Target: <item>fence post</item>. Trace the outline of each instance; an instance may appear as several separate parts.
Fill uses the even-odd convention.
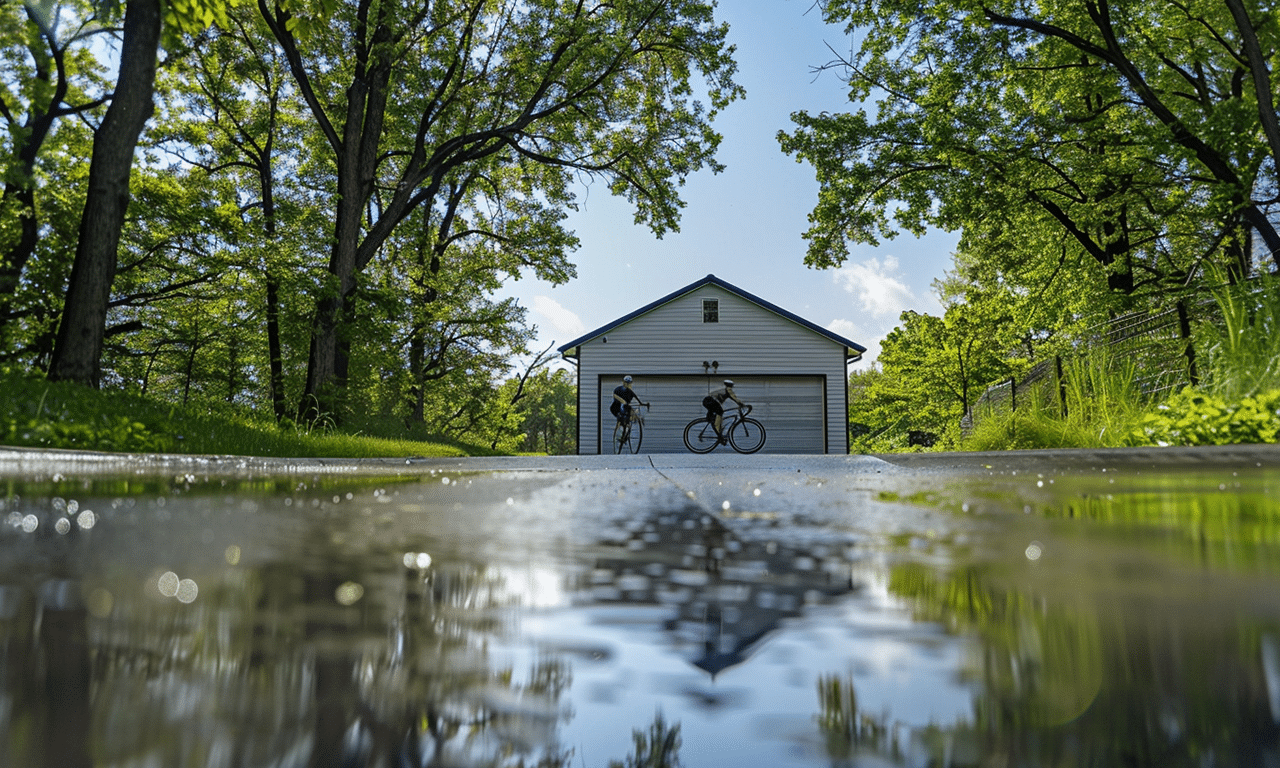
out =
[[[1188,371],[1189,383],[1193,386],[1197,386],[1199,382],[1194,345],[1191,340],[1191,330],[1189,316],[1185,300],[1180,298],[1176,305],[1178,315],[1180,336],[1184,343],[1184,354],[1188,362]]]
[[[1017,387],[1015,378],[1011,377],[1009,381],[1010,383],[1010,395],[1011,411],[1016,411],[1017,403]]]
[[[1055,369],[1057,384],[1057,391],[1060,407],[1060,411],[1063,418],[1068,417],[1068,411],[1066,395],[1066,387],[1063,372],[1062,360],[1060,355],[1055,355]]]

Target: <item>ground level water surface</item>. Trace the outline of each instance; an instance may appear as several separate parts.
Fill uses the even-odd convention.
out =
[[[844,457],[679,455],[347,462],[0,452],[0,766],[846,766],[1280,765],[1280,451],[1264,448]]]

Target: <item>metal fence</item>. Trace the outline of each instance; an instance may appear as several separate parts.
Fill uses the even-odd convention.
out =
[[[1196,323],[1219,323],[1216,301],[1208,297],[1189,297],[1178,301],[1173,306],[1153,311],[1139,311],[1116,317],[1087,331],[1075,351],[1075,360],[1102,350],[1106,359],[1118,365],[1132,366],[1134,387],[1144,398],[1153,399],[1164,393],[1197,383],[1199,378],[1192,329]],[[1011,412],[1021,407],[1054,408],[1065,415],[1067,407],[1067,383],[1064,368],[1069,368],[1072,357],[1057,355],[1037,363],[1020,378],[1001,381],[989,386],[961,418],[961,430],[967,437],[984,417]]]

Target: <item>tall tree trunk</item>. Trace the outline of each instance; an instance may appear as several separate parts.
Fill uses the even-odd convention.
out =
[[[279,423],[285,418],[287,411],[285,396],[282,351],[279,317],[280,313],[279,282],[272,268],[268,265],[266,279],[266,312],[267,330],[270,364],[270,391],[275,419]]]
[[[363,169],[358,151],[362,143],[355,127],[359,125],[363,100],[356,96],[357,87],[348,91],[350,102],[348,132],[338,171],[338,195],[335,234],[328,270],[331,280],[323,295],[317,302],[310,347],[307,378],[300,414],[304,421],[311,421],[322,415],[336,418],[345,382],[344,376],[346,367],[340,347],[340,327],[348,312],[347,301],[355,286],[356,258],[361,239],[364,201],[367,186],[359,175]]]
[[[99,384],[107,305],[116,268],[117,250],[129,199],[129,180],[137,139],[154,110],[153,94],[162,20],[162,0],[128,0],[125,16],[119,74],[111,104],[95,136],[86,203],[82,217],[76,253],[48,378],[72,381],[95,387]]]
[[[266,316],[269,358],[270,379],[269,384],[273,410],[277,424],[286,417],[282,346],[280,334],[280,323],[279,278],[273,264],[269,258],[264,265],[266,296]],[[262,194],[264,227],[268,242],[274,245],[276,241],[276,212],[274,204],[274,183],[272,163],[273,136],[269,133],[266,139],[259,170],[259,177]],[[275,109],[275,100],[273,95],[272,104],[273,116]]]

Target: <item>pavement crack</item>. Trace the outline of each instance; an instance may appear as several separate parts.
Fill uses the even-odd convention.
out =
[[[653,461],[652,456],[648,456],[647,459],[653,469],[669,483],[678,490],[684,494],[684,496],[701,508],[706,512],[714,514],[714,511],[700,500],[694,491],[686,489],[656,466]]]

